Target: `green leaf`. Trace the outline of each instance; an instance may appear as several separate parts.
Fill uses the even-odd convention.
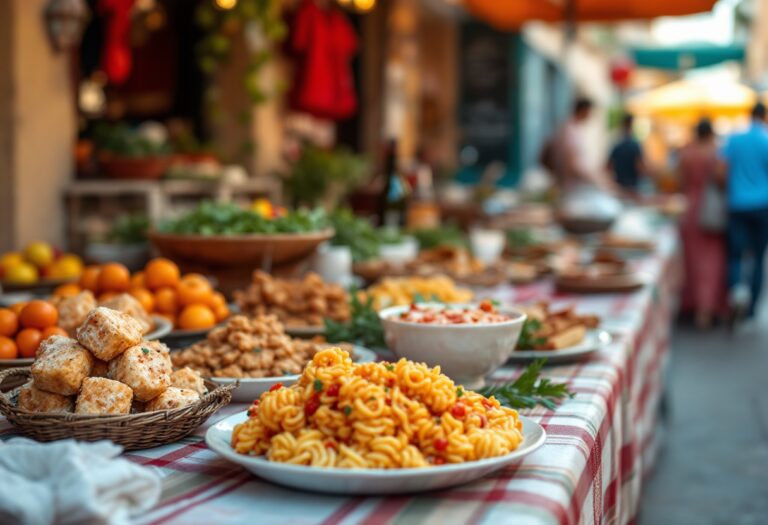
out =
[[[317,392],[321,392],[323,389],[323,384],[321,380],[319,379],[315,379],[314,384],[314,391]]]
[[[572,398],[574,394],[570,391],[566,383],[554,383],[549,379],[540,377],[541,371],[547,359],[533,361],[514,382],[500,385],[490,385],[477,391],[479,393],[487,397],[493,396],[503,405],[512,408],[532,408],[541,405],[551,410],[556,409],[557,401],[567,398]]]

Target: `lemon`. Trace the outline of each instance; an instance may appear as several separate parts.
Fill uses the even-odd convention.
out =
[[[47,266],[53,262],[54,256],[54,249],[48,244],[41,241],[37,241],[29,244],[24,251],[24,255],[27,261],[35,265],[36,267],[41,268]]]
[[[0,257],[0,268],[7,269],[11,267],[24,262],[24,259],[22,254],[18,252],[7,252]]]
[[[83,269],[83,264],[81,259],[77,256],[73,254],[66,254],[54,261],[51,267],[49,275],[52,279],[73,279],[79,277]]]
[[[37,282],[38,278],[38,272],[36,267],[29,263],[25,262],[21,262],[6,269],[5,275],[5,279],[8,283],[17,284],[33,284]]]

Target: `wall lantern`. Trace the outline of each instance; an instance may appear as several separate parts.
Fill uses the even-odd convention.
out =
[[[53,49],[60,52],[70,50],[78,44],[89,17],[89,11],[84,0],[50,0],[44,11],[44,18],[47,32]]]

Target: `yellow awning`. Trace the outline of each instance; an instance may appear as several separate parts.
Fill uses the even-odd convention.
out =
[[[719,79],[699,80],[684,79],[670,83],[632,97],[627,101],[628,108],[633,114],[690,120],[702,117],[736,117],[746,115],[757,100],[757,95],[753,89],[737,82]]]

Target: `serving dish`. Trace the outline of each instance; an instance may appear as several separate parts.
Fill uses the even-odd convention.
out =
[[[299,379],[299,374],[261,378],[228,378],[210,377],[208,380],[218,385],[236,385],[232,393],[232,401],[236,402],[249,403],[256,399],[264,392],[279,383],[285,386],[289,386],[295,383]],[[364,363],[376,361],[377,357],[376,353],[364,347],[355,346],[353,360],[358,363]]]
[[[567,347],[554,350],[543,350],[523,349],[514,351],[510,356],[508,362],[527,362],[543,358],[547,359],[547,364],[564,363],[579,360],[588,356],[611,344],[613,338],[610,333],[604,330],[595,329],[597,330],[589,330],[582,341],[578,344]]]
[[[331,238],[335,232],[331,229],[305,233],[283,234],[214,235],[162,233],[157,231],[149,232],[149,238],[154,247],[164,256],[181,262],[190,261],[200,264],[206,264],[227,267],[240,266],[248,264],[258,268],[264,261],[268,260],[275,265],[301,259],[311,254],[319,244]]]
[[[422,468],[386,469],[351,469],[310,467],[269,461],[263,457],[238,454],[230,445],[234,426],[245,421],[248,417],[246,412],[241,412],[220,421],[208,430],[205,439],[209,448],[226,459],[243,467],[266,480],[289,487],[316,492],[338,494],[403,494],[436,490],[471,482],[516,462],[540,448],[545,443],[546,433],[542,427],[530,418],[518,416],[522,424],[523,442],[512,453],[499,457],[462,463]]]
[[[384,329],[387,346],[398,356],[433,366],[440,366],[442,371],[457,383],[462,384],[469,389],[479,388],[485,384],[485,377],[503,364],[514,350],[526,318],[526,314],[510,309],[499,309],[499,313],[507,315],[511,318],[502,322],[473,324],[426,324],[400,321],[397,317],[409,310],[411,306],[397,306],[383,309],[379,314]],[[461,308],[478,308],[478,304],[458,304],[422,303],[418,306],[438,310]]]
[[[154,326],[151,331],[144,335],[144,338],[148,340],[154,340],[161,339],[171,333],[173,326],[169,320],[161,316],[153,315],[152,318]]]

